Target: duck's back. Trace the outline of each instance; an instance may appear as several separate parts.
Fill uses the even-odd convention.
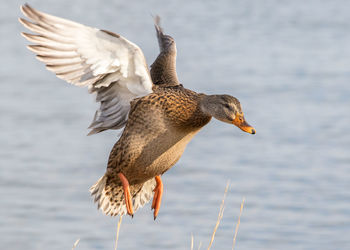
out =
[[[199,108],[200,95],[181,86],[162,86],[154,88],[154,92],[144,97],[135,100],[132,104],[127,124],[121,137],[114,147],[111,153],[108,168],[116,169],[123,172],[127,177],[130,183],[136,183],[143,182],[155,176],[163,173],[176,163],[181,156],[187,144],[202,127],[209,122],[211,117],[204,114]]]

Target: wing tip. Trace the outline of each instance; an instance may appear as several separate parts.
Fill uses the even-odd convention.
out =
[[[25,38],[25,39],[30,40],[30,38],[34,35],[25,32],[21,32],[20,35]]]
[[[20,5],[20,9],[23,14],[25,13],[24,9],[25,11],[25,8],[29,5],[26,3],[22,5]]]
[[[154,16],[154,21],[157,26],[161,25],[160,24],[160,19],[161,19],[159,15],[155,15],[157,16]]]
[[[101,132],[107,130],[106,128],[102,129],[104,128],[92,128],[88,134],[86,135],[89,136],[90,136]]]
[[[25,26],[27,20],[23,18],[18,18],[18,20],[21,24]]]
[[[20,5],[20,9],[23,14],[27,17],[30,18],[30,13],[33,13],[33,9],[28,3],[24,3],[26,4]]]
[[[35,26],[37,25],[32,22],[24,18],[18,18],[18,21],[26,28],[31,31],[36,32],[37,32]]]
[[[158,36],[159,34],[163,35],[163,30],[161,26],[161,19],[159,15],[154,16],[156,17],[152,17],[154,18],[154,22],[155,28],[157,32]]]
[[[35,53],[40,53],[36,50],[37,46],[38,45],[27,45],[26,48],[31,51]]]

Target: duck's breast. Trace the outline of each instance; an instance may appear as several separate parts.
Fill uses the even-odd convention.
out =
[[[173,133],[169,131],[165,131],[165,133],[161,133],[144,147],[141,153],[135,163],[135,165],[139,170],[139,178],[143,179],[146,178],[146,179],[162,174],[172,167],[181,157],[187,145],[193,137],[199,130],[197,131],[193,131],[189,133]]]
[[[164,90],[164,92],[152,94],[139,100],[133,106],[129,115],[129,119],[120,141],[120,145],[129,145],[127,151],[128,156],[132,155],[132,161],[122,171],[131,177],[134,182],[141,182],[158,175],[162,174],[174,165],[180,158],[189,142],[193,137],[205,124],[209,122],[210,117],[204,115],[199,112],[196,97],[193,93],[192,96],[185,91],[180,91],[176,90]]]

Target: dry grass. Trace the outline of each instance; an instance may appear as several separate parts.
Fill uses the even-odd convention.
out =
[[[225,200],[229,187],[230,183],[228,182],[226,186],[223,199],[221,203],[218,216],[217,221],[212,234],[211,239],[211,240],[207,249],[210,250],[211,247],[215,237],[216,232],[218,228],[222,218],[223,217]]]
[[[194,238],[192,233],[191,235],[191,250],[193,250],[194,244]]]
[[[200,242],[199,245],[198,250],[200,250],[201,246],[202,246],[202,242]]]
[[[229,181],[226,186],[224,194],[220,207],[218,216],[213,232],[211,236],[211,239],[208,247],[207,250],[211,250],[210,249],[213,243],[215,236],[216,233],[222,219],[225,207],[225,202],[226,196],[230,185]],[[241,203],[240,210],[240,211],[233,238],[232,249],[233,250],[234,250],[235,245],[237,237],[239,227],[240,223],[240,219],[242,214],[245,200],[245,198],[244,197]],[[191,250],[193,250],[193,244],[194,240],[193,235],[191,235]],[[199,250],[202,244],[202,242],[200,242],[198,249]]]
[[[228,182],[226,186],[223,198],[220,206],[219,211],[218,217],[208,246],[207,250],[210,250],[211,247],[215,238],[215,235],[222,219],[225,207],[225,200],[229,189],[230,183]],[[234,238],[233,236],[232,250],[234,250],[235,245],[239,227],[240,225],[240,220],[243,210],[245,199],[244,197],[241,203],[240,210],[240,211],[237,223],[235,229]],[[121,225],[122,221],[122,216],[120,216],[119,219],[117,226],[117,229],[115,242],[115,246],[114,250],[117,250],[119,235]],[[193,250],[194,248],[194,237],[192,233],[191,236],[191,245],[190,249]],[[74,250],[78,244],[80,240],[79,238],[74,244],[72,248],[72,250]],[[198,248],[198,250],[200,250],[201,246],[202,246],[202,242],[200,242]]]
[[[123,218],[122,214],[119,218],[119,221],[118,222],[116,235],[115,246],[114,250],[117,250],[119,236],[120,228],[122,221],[122,216]]]
[[[242,213],[245,200],[244,196],[240,207],[240,212],[238,220],[236,225],[234,237],[233,239],[232,250],[234,250],[235,245],[236,241],[236,238],[237,236],[240,223],[240,220]]]
[[[78,244],[80,240],[81,239],[77,239],[75,243],[73,245],[72,250],[74,250]]]

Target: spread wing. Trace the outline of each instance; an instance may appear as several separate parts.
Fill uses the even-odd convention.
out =
[[[119,129],[125,125],[130,107],[130,102],[134,99],[151,93],[153,85],[143,53],[139,47],[121,36],[108,31],[90,27],[38,11],[26,4],[20,7],[23,13],[30,21],[20,18],[19,21],[27,28],[36,34],[21,33],[25,38],[34,44],[27,47],[37,54],[37,59],[45,63],[47,69],[53,72],[61,79],[78,86],[87,86],[90,93],[97,93],[96,100],[100,105],[90,126],[91,130],[89,134],[97,133],[107,129]]]
[[[157,34],[158,41],[160,49],[160,53],[154,62],[151,66],[151,76],[154,84],[180,85],[179,83],[176,71],[176,55],[177,53],[175,40],[171,36],[164,34],[162,29],[160,25],[160,18],[158,15],[155,19],[155,27]]]

